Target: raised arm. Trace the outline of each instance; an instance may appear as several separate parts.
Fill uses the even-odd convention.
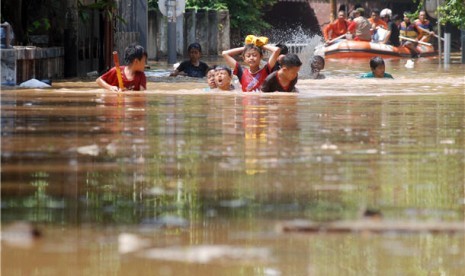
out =
[[[244,51],[244,47],[237,47],[239,48],[235,48],[223,51],[222,54],[222,55],[229,67],[233,69],[233,71],[235,67],[237,62],[235,58],[233,57],[243,52]]]
[[[278,57],[279,57],[281,49],[278,47],[267,44],[263,46],[262,45],[262,49],[272,52],[269,58],[268,63],[271,69],[272,68],[275,66]]]

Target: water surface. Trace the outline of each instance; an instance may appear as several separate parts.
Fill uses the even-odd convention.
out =
[[[183,78],[154,77],[144,93],[113,94],[99,89],[94,82],[54,82],[54,89],[2,89],[1,109],[2,137],[1,209],[2,235],[2,274],[9,275],[460,275],[465,273],[465,237],[463,233],[432,233],[427,230],[413,233],[390,231],[379,234],[356,232],[289,233],[280,231],[281,222],[299,219],[323,222],[341,220],[357,221],[366,209],[381,212],[383,220],[448,223],[464,222],[465,142],[464,65],[452,64],[446,68],[431,59],[417,59],[413,69],[405,69],[406,60],[387,60],[387,71],[395,76],[395,80],[360,80],[356,76],[368,70],[367,60],[327,61],[324,80],[301,79],[298,83],[299,94],[226,93],[203,91],[207,83]],[[43,234],[38,239],[28,239],[31,224]],[[27,225],[17,225],[16,221],[27,221]]]

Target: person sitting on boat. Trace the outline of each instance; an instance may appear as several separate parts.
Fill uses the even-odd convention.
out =
[[[387,30],[388,27],[385,21],[380,18],[380,11],[377,9],[373,9],[372,13],[371,14],[371,18],[368,19],[371,25],[371,29],[370,29],[372,36],[373,43],[374,42],[378,42],[379,38],[378,31],[379,28],[384,28],[382,29]]]
[[[410,49],[412,57],[414,57],[418,55],[416,48],[418,44],[416,41],[418,41],[419,33],[418,33],[416,25],[411,23],[410,18],[409,19],[410,12],[406,11],[405,11],[403,15],[404,15],[404,19],[401,23],[399,33],[400,31],[400,38],[404,37],[407,39],[403,39],[401,45],[405,46],[406,48]]]
[[[384,60],[380,57],[378,56],[374,56],[376,57],[371,58],[369,63],[370,65],[371,72],[367,73],[361,75],[360,78],[389,78],[393,79],[393,76],[390,74],[385,72],[385,64]]]
[[[380,14],[381,18],[387,23],[387,26],[386,33],[383,40],[379,41],[379,43],[391,45],[397,47],[400,45],[399,36],[399,29],[396,21],[400,21],[397,15],[394,15],[391,20],[392,11],[389,9],[383,9]]]
[[[324,79],[325,77],[325,75],[321,74],[320,71],[324,69],[325,65],[325,61],[323,57],[319,55],[314,55],[311,60],[310,62],[311,72],[311,78],[314,79]]]
[[[432,30],[432,25],[428,19],[426,17],[426,12],[422,10],[422,11],[419,12],[419,18],[414,21],[414,23],[419,33],[418,41],[428,42],[432,34],[434,37],[434,33]]]
[[[347,33],[349,24],[350,24],[346,18],[345,14],[346,13],[342,10],[338,12],[338,18],[331,23],[326,26],[323,31],[324,38],[326,43]]]
[[[348,29],[351,34],[353,34],[354,38],[353,39],[357,41],[371,41],[371,34],[370,30],[371,26],[370,22],[364,17],[364,9],[360,7],[355,10],[354,15],[355,17],[351,24],[349,25]]]

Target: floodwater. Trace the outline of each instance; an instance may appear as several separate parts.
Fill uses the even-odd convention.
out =
[[[368,71],[368,61],[327,60],[324,80],[301,79],[298,83],[299,94],[274,93],[270,94],[203,91],[207,83],[183,78],[151,77],[147,92],[119,95],[98,89],[94,82],[54,82],[52,89],[2,89],[1,96],[1,218],[2,226],[1,275],[465,275],[465,236],[463,231],[430,231],[429,225],[465,224],[465,66],[455,63],[445,67],[433,59],[417,59],[414,68],[405,68],[406,60],[387,60],[386,71],[394,75],[394,80],[361,80],[356,75]],[[297,220],[324,223],[342,221],[388,222],[386,231],[331,231],[330,227],[317,231],[283,231],[283,225]],[[411,231],[395,229],[403,221],[426,227]],[[380,214],[382,218],[360,218],[365,210]]]

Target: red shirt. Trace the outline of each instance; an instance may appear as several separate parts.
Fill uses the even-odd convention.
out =
[[[243,68],[237,61],[233,74],[237,75],[238,79],[241,84],[242,90],[244,92],[250,92],[260,90],[262,84],[266,78],[271,72],[268,62],[263,68],[252,74],[248,68]]]
[[[128,90],[133,90],[137,91],[141,90],[141,85],[145,90],[146,86],[146,77],[144,73],[145,72],[136,72],[134,76],[133,80],[129,81],[126,77],[124,73],[123,74],[125,66],[120,66],[120,71],[121,69],[123,83],[124,87]],[[108,71],[103,75],[101,77],[104,81],[113,86],[119,86],[115,67],[114,67]]]
[[[347,33],[348,29],[349,23],[346,19],[341,20],[337,19],[325,27],[323,32],[325,40],[330,40],[340,36],[346,33]],[[331,30],[331,35],[330,33]]]

